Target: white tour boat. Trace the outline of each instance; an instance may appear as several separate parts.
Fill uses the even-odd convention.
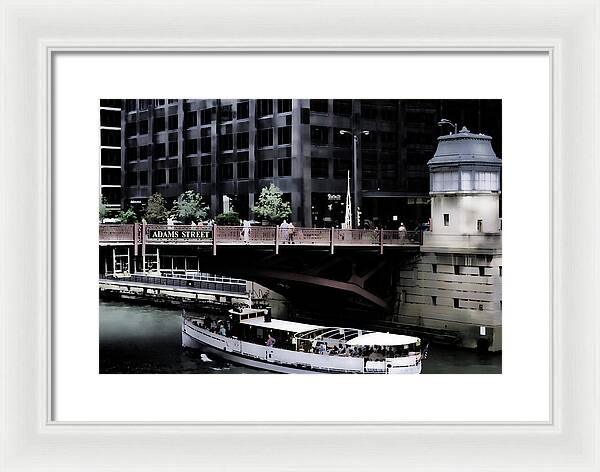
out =
[[[280,373],[349,373],[416,374],[421,372],[422,353],[420,339],[416,337],[348,328],[329,327],[289,321],[272,318],[270,309],[243,308],[230,309],[228,318],[219,321],[205,317],[182,316],[182,346],[194,348],[234,363]]]

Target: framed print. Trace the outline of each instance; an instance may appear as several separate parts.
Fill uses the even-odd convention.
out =
[[[6,470],[140,469],[269,470],[375,469],[496,470],[598,470],[598,360],[595,288],[598,283],[598,99],[599,6],[595,1],[451,4],[327,2],[318,4],[259,2],[104,4],[50,2],[3,2],[2,194],[2,347],[0,462]]]

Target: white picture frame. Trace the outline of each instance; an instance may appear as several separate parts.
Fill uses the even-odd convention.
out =
[[[600,3],[589,0],[529,0],[513,4],[501,2],[452,2],[433,0],[423,3],[336,1],[319,2],[233,1],[199,3],[187,0],[170,3],[161,1],[112,3],[44,1],[1,2],[2,36],[1,177],[0,185],[1,219],[5,226],[0,249],[1,350],[0,411],[0,469],[11,470],[262,470],[462,470],[600,470],[600,394],[600,357],[596,294],[599,283],[600,244],[599,199],[600,166],[596,162],[599,151]],[[50,350],[52,338],[51,198],[52,194],[50,68],[55,51],[109,51],[398,51],[547,52],[551,58],[552,243],[552,422],[548,424],[365,424],[315,423],[309,424],[57,423],[50,420],[51,405]],[[260,29],[247,17],[258,18]]]

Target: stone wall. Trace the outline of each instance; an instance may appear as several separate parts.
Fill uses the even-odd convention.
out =
[[[409,267],[402,268],[399,273],[399,286],[398,303],[395,318],[400,323],[427,328],[458,332],[463,346],[471,348],[489,346],[489,350],[501,350],[502,302],[501,282],[502,278],[502,254],[485,255],[480,254],[423,253],[419,259]]]

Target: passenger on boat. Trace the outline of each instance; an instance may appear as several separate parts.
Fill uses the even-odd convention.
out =
[[[212,319],[208,316],[207,315],[204,319],[204,328],[206,329],[210,329]]]
[[[221,324],[219,330],[219,334],[222,336],[227,336],[227,331],[224,324]]]
[[[210,328],[211,332],[216,332],[217,330],[217,321],[213,319],[210,323]]]
[[[379,351],[379,347],[378,346],[374,346],[373,352],[368,356],[368,359],[372,361],[377,361],[384,360],[384,358],[383,354]]]
[[[266,344],[269,347],[273,347],[275,344],[276,340],[269,334],[267,339]]]

